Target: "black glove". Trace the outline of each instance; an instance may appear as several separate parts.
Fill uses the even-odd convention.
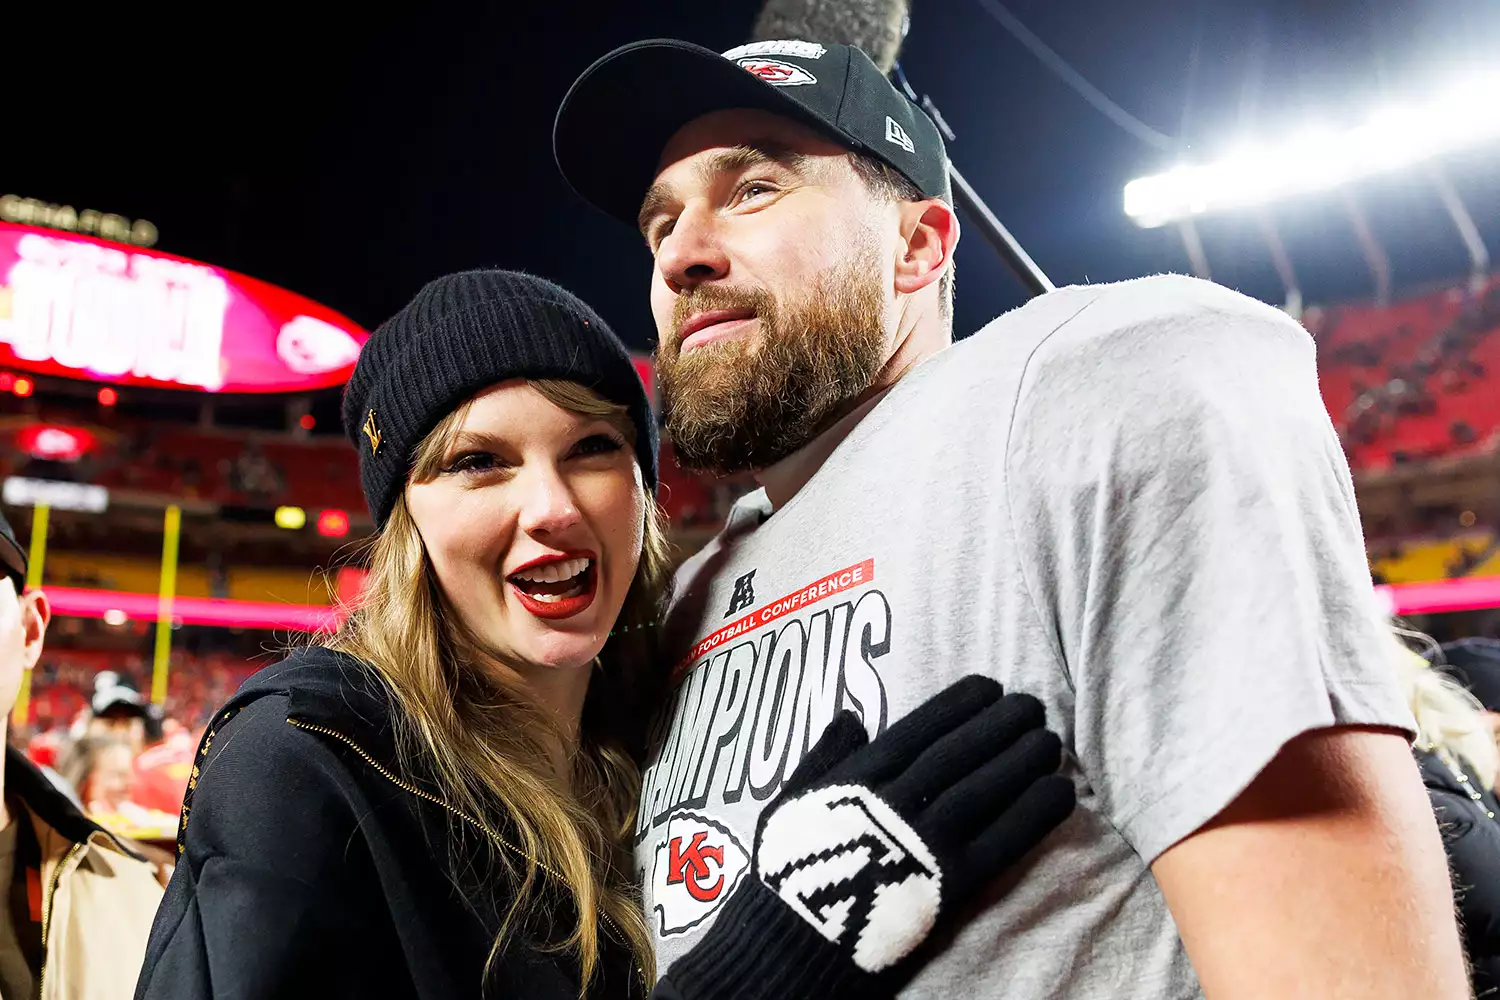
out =
[[[1061,759],[1060,738],[1045,729],[1044,707],[1027,694],[1006,695],[993,679],[968,675],[870,741],[856,715],[841,711],[761,816],[756,836],[752,877],[744,881],[699,944],[674,964],[661,996],[727,1000],[892,996],[906,972],[901,965],[943,920],[952,920],[965,904],[1068,817],[1076,802],[1072,781],[1055,774]]]

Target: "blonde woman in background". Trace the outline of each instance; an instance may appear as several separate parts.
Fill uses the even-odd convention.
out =
[[[88,735],[79,738],[68,747],[61,760],[59,770],[63,778],[72,785],[88,813],[93,814],[119,813],[130,801],[135,782],[134,753],[129,743],[117,737]]]
[[[1487,721],[1496,735],[1497,747],[1500,747],[1500,640],[1484,636],[1471,636],[1444,643],[1441,647],[1442,656],[1434,658],[1434,662],[1441,663],[1443,672],[1450,675],[1464,687],[1484,708]]]
[[[1500,981],[1500,819],[1500,805],[1493,791],[1500,757],[1485,710],[1471,694],[1422,655],[1402,646],[1396,656],[1398,673],[1418,725],[1414,751],[1437,818],[1449,858],[1476,997],[1492,996]],[[1398,629],[1399,634],[1431,648],[1434,657],[1442,654],[1428,637]]]

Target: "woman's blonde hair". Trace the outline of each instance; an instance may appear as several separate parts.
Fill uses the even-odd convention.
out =
[[[1403,642],[1397,642],[1395,656],[1397,674],[1417,723],[1416,747],[1434,753],[1478,779],[1486,789],[1494,788],[1500,755],[1482,706],[1466,689],[1448,675],[1433,668],[1428,658],[1415,651]],[[1396,633],[1408,642],[1414,642],[1437,649],[1437,643],[1421,633],[1395,627]]]
[[[501,848],[488,836],[486,850],[518,887],[489,958],[492,964],[523,916],[562,893],[577,919],[567,938],[551,946],[574,954],[582,971],[581,996],[598,968],[601,918],[631,951],[646,982],[655,981],[650,937],[631,872],[629,841],[633,837],[646,728],[664,690],[654,627],[663,602],[671,568],[663,517],[653,498],[647,497],[643,551],[619,618],[596,661],[584,707],[570,783],[558,777],[549,749],[562,733],[555,719],[532,703],[526,692],[483,665],[488,659],[475,635],[463,626],[440,589],[402,491],[384,528],[368,544],[368,579],[360,599],[328,645],[372,666],[393,696],[401,767],[430,776],[444,800],[493,831],[509,834]],[[567,381],[533,380],[528,383],[553,403],[572,412],[606,419],[633,443],[637,432],[624,407],[606,401],[583,386]],[[408,482],[424,482],[436,477],[469,409],[466,403],[439,423],[417,447]],[[454,821],[455,844],[473,833]]]

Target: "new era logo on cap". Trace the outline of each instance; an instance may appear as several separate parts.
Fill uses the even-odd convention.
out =
[[[915,153],[915,147],[912,140],[901,126],[890,116],[885,117],[885,136],[886,140],[903,148],[909,153]]]

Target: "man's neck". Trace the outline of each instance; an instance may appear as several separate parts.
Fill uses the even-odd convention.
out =
[[[815,474],[838,446],[889,390],[889,385],[869,390],[856,399],[852,408],[802,448],[773,465],[755,473],[755,479],[765,490],[773,512],[785,505]]]
[[[880,370],[870,388],[853,399],[844,413],[804,447],[773,465],[755,473],[755,479],[765,490],[773,512],[778,510],[794,496],[818,470],[842,441],[885,394],[918,364],[951,345],[951,330],[934,318],[918,315],[909,322],[902,319],[893,352]]]

